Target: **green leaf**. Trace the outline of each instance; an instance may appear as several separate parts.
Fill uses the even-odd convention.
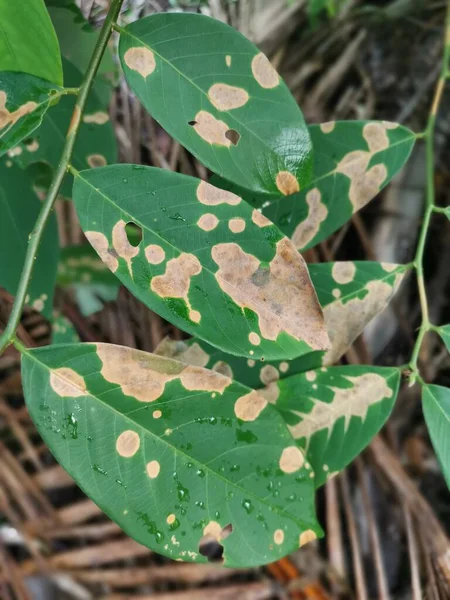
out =
[[[444,342],[445,346],[450,353],[450,324],[442,326],[441,326],[437,328],[437,332],[440,336]]]
[[[259,209],[287,235],[291,237],[298,250],[305,250],[325,239],[350,219],[353,214],[367,204],[382,189],[386,186],[405,164],[412,150],[416,136],[408,129],[393,123],[370,121],[343,121],[310,126],[309,130],[314,150],[313,175],[311,183],[298,193],[283,199],[275,195],[268,197],[250,192],[216,177],[210,180],[213,184],[238,194],[251,204]]]
[[[435,385],[424,385],[422,393],[422,403],[424,415],[433,445],[443,472],[444,477],[448,487],[450,488],[450,390],[446,387]]]
[[[261,362],[234,356],[213,347],[198,338],[193,338],[183,341],[175,341],[165,338],[154,351],[159,355],[174,358],[185,363],[204,367],[227,374],[242,383],[256,389],[268,386],[267,394],[275,393],[270,383],[294,374],[337,362],[355,339],[369,322],[386,307],[399,285],[408,266],[364,261],[358,262],[340,262],[308,265],[311,278],[324,312],[325,321],[331,342],[331,348],[327,352],[315,351],[290,361],[267,361]]]
[[[9,161],[0,159],[0,213],[2,217],[0,221],[0,286],[4,287],[10,294],[15,295],[24,263],[29,235],[33,228],[40,210],[40,203],[32,188],[31,182],[25,173]],[[26,303],[44,314],[47,318],[51,318],[55,281],[59,254],[58,233],[55,215],[53,213],[47,225],[39,250],[28,292]]]
[[[311,177],[311,145],[306,125],[296,102],[265,56],[250,42],[238,32],[224,23],[202,15],[190,14],[160,13],[136,21],[121,31],[119,53],[126,78],[130,86],[153,117],[176,139],[214,172],[246,188],[265,193],[289,195],[308,184]]]
[[[70,321],[64,315],[58,314],[54,314],[52,324],[52,344],[62,344],[75,343],[80,341],[80,339],[77,332]]]
[[[29,350],[23,356],[22,368],[25,398],[31,415],[41,435],[57,459],[87,494],[134,539],[164,555],[188,561],[207,562],[199,552],[199,542],[218,538],[224,549],[224,564],[231,567],[255,566],[271,562],[295,550],[302,543],[322,535],[315,517],[313,475],[276,410],[256,393],[222,375],[136,350],[107,344],[79,344]]]
[[[61,249],[60,262],[58,266],[57,282],[60,286],[64,287],[76,284],[104,284],[113,287],[120,287],[120,282],[111,272],[100,258],[91,245],[77,246],[67,246]]]
[[[89,22],[85,19],[78,6],[70,0],[47,0],[47,7],[59,41],[62,56],[74,64],[81,73],[85,73],[94,50],[99,32],[93,28]],[[94,82],[94,89],[105,108],[109,103],[112,92],[112,85],[117,68],[113,60],[111,51],[106,48]]]
[[[293,437],[298,440],[298,444],[306,453],[307,458],[314,470],[316,487],[320,486],[350,463],[368,444],[385,423],[394,405],[400,381],[400,369],[364,366],[342,366],[316,369],[290,377],[273,384],[277,392],[272,394],[272,401],[276,401],[275,406],[284,418]]]
[[[22,150],[14,147],[21,141],[33,132],[41,123],[44,115],[51,103],[56,103],[63,89],[42,79],[24,73],[6,72],[0,72],[0,157],[10,148],[13,155]]]
[[[23,1],[0,0],[0,13],[1,17],[0,30],[0,71],[13,71],[27,73],[59,85],[63,85],[63,77],[59,47],[57,38],[43,0],[31,0]]]
[[[131,292],[154,311],[183,329],[231,353],[254,358],[264,357],[268,359],[295,357],[315,349],[329,347],[321,310],[303,259],[279,230],[239,198],[194,178],[160,169],[130,165],[117,165],[77,173],[73,195],[81,225],[88,239],[108,266]],[[142,231],[142,241],[137,247],[129,243],[125,227],[127,223],[133,223]]]
[[[80,311],[83,316],[88,316],[103,309],[106,302],[111,302],[116,301],[118,295],[119,287],[106,284],[96,283],[92,284],[76,284],[74,287],[74,292]]]
[[[117,149],[114,132],[109,116],[93,90],[91,92],[83,116],[83,120],[78,133],[71,162],[76,169],[81,169],[100,166],[117,161]],[[23,169],[37,162],[45,163],[55,169],[58,165],[76,100],[74,96],[66,96],[46,114],[42,124],[33,137],[34,152],[27,152],[25,146],[17,161]],[[69,61],[64,60],[64,68],[65,78],[70,87],[79,85],[82,75]],[[72,178],[70,174],[66,176],[60,193],[65,197],[71,197]]]

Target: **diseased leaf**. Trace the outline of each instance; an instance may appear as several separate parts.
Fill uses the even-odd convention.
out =
[[[220,374],[128,348],[105,344],[78,344],[29,350],[23,355],[22,370],[26,403],[37,428],[56,458],[91,498],[134,539],[164,555],[188,561],[207,562],[199,552],[199,543],[217,540],[224,546],[224,565],[238,567],[259,565],[274,561],[322,533],[315,519],[313,474],[304,463],[303,454],[295,445],[281,417],[274,408],[256,393]]]
[[[0,0],[0,13],[1,17],[0,30],[0,71],[13,71],[27,73],[46,80],[60,86],[64,83],[58,41],[49,16],[43,0],[31,0],[23,1]]]
[[[311,183],[299,192],[287,198],[252,193],[216,177],[211,178],[211,183],[240,195],[249,203],[258,208],[287,235],[291,238],[299,250],[310,248],[326,238],[351,218],[352,214],[363,207],[382,189],[386,186],[405,164],[412,150],[416,135],[406,128],[393,123],[370,121],[341,121],[309,126],[309,130],[314,150],[313,175]]]
[[[116,165],[83,172],[76,177],[73,196],[81,225],[88,239],[108,266],[131,292],[154,311],[183,329],[231,353],[254,358],[292,358],[310,351],[328,347],[328,340],[320,307],[303,259],[279,230],[237,196],[226,193],[200,180],[164,170],[130,165]],[[128,241],[125,225],[133,222],[142,232],[142,241],[135,247]]]
[[[444,342],[445,346],[450,353],[450,324],[442,326],[441,326],[436,330]]]
[[[17,144],[33,132],[41,123],[44,115],[51,103],[56,103],[63,89],[45,80],[24,73],[8,72],[0,72],[0,157],[8,150],[14,155],[23,149],[16,148]],[[25,147],[30,151],[33,151],[34,146],[28,143]]]
[[[75,284],[102,284],[117,288],[121,285],[116,276],[109,270],[91,245],[85,244],[86,245],[68,246],[61,249],[60,261],[58,267],[57,282],[60,286],[64,287]]]
[[[117,149],[114,132],[108,114],[96,96],[95,91],[91,91],[78,134],[71,160],[71,164],[77,169],[102,166],[117,161]],[[17,158],[18,163],[24,168],[38,162],[49,164],[54,170],[58,165],[65,140],[65,134],[71,119],[76,100],[74,96],[66,96],[61,99],[57,106],[51,108],[46,115],[40,127],[33,136],[33,152],[27,152],[25,146],[22,153]],[[78,86],[81,80],[81,73],[68,61],[64,60],[64,71],[67,84],[71,86]],[[61,191],[62,196],[71,197],[72,177],[69,173],[65,178]]]
[[[64,315],[58,314],[54,314],[52,322],[52,344],[62,344],[75,343],[80,341],[78,334],[70,321]]]
[[[430,434],[431,440],[440,464],[447,485],[450,490],[450,390],[442,386],[429,384],[423,386],[422,395],[422,406],[425,419]]]
[[[348,465],[369,443],[389,417],[397,395],[400,379],[400,369],[364,366],[342,366],[316,369],[290,377],[272,384],[277,393],[273,393],[272,401],[276,400],[275,406],[284,418],[293,437],[298,440],[298,444],[304,451],[315,473],[316,488],[323,485],[327,480]]]
[[[29,234],[31,233],[40,210],[40,203],[33,189],[27,174],[7,160],[3,158],[0,163],[0,286],[5,288],[12,296],[16,293],[25,258]],[[28,291],[26,303],[44,314],[47,318],[51,318],[56,273],[59,255],[58,235],[56,219],[53,213],[48,223],[41,242]]]
[[[400,265],[363,261],[341,262],[308,265],[311,279],[323,309],[325,320],[332,346],[327,352],[315,351],[290,361],[257,361],[234,356],[213,347],[198,338],[181,341],[173,341],[167,338],[160,343],[154,353],[179,360],[185,363],[204,367],[227,374],[242,383],[256,389],[268,386],[266,393],[270,396],[277,393],[270,384],[275,381],[305,371],[337,362],[355,339],[369,322],[385,308],[398,287],[407,269],[405,265]]]
[[[244,187],[267,194],[290,195],[309,184],[311,174],[311,145],[307,128],[299,108],[286,86],[266,58],[254,45],[238,32],[224,23],[202,15],[190,14],[160,13],[136,21],[121,31],[119,52],[125,75],[130,86],[153,117],[174,137],[214,172]]]

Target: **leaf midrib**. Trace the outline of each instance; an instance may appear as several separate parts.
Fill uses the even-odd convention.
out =
[[[106,402],[95,396],[88,390],[84,390],[75,383],[66,379],[59,374],[56,375],[66,382],[82,391],[84,396],[88,396],[102,404],[107,409],[120,416],[134,425],[140,428],[143,432],[148,434],[159,441],[165,443],[173,452],[194,462],[208,471],[209,474],[223,481],[226,485],[230,485],[240,492],[253,498],[260,503],[272,508],[279,515],[294,521],[302,528],[308,523],[307,518],[299,522],[296,516],[281,509],[277,505],[269,504],[266,500],[256,496],[254,492],[250,491],[227,479],[214,471],[206,464],[180,450],[161,437],[154,433],[132,419],[127,415],[118,411]],[[28,349],[22,352],[37,364],[47,370],[49,375],[54,371],[49,366],[35,358],[34,353]],[[297,445],[295,441],[283,420],[284,425],[295,445]],[[96,344],[86,344],[94,349],[95,356],[98,356],[95,350]],[[317,528],[317,522],[313,522],[312,525]],[[251,391],[247,386],[240,385]]]

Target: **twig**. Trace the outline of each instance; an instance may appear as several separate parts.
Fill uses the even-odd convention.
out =
[[[61,157],[46,199],[43,204],[37,220],[29,239],[25,261],[13,307],[5,330],[0,337],[0,354],[13,340],[20,320],[38,249],[48,220],[52,211],[60,189],[68,169],[85,105],[96,73],[104,53],[114,25],[119,13],[123,0],[112,0],[111,6],[102,27],[89,64],[81,85],[77,92],[77,98]],[[70,88],[70,93],[76,91]]]

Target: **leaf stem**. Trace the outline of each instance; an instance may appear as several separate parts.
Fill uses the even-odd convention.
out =
[[[444,48],[441,71],[436,87],[426,128],[423,134],[417,136],[425,139],[426,149],[426,194],[425,211],[420,231],[414,263],[422,315],[421,325],[415,342],[409,365],[411,371],[410,380],[411,385],[417,380],[421,380],[417,365],[422,344],[426,333],[434,328],[429,319],[429,311],[424,277],[423,260],[427,236],[433,212],[444,212],[440,207],[436,207],[435,202],[434,167],[435,160],[434,153],[434,138],[436,118],[438,113],[446,81],[449,77],[450,51],[450,0],[448,0],[444,37]]]
[[[77,98],[72,117],[67,133],[60,160],[47,195],[32,232],[29,237],[26,256],[11,314],[5,329],[0,338],[0,353],[14,341],[15,333],[20,320],[38,249],[48,220],[52,211],[67,170],[73,151],[84,108],[96,73],[104,53],[122,4],[124,0],[113,0],[100,32],[99,36],[81,85],[77,92]],[[65,93],[75,93],[75,88],[66,88]]]

